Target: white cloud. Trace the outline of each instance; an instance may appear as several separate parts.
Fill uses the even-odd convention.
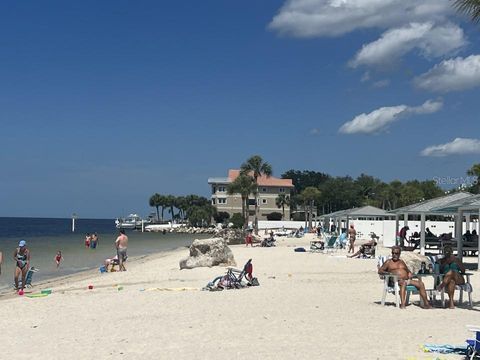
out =
[[[284,35],[296,37],[307,37],[338,36],[358,29],[375,28],[384,29],[401,26],[410,22],[442,21],[453,12],[449,0],[287,0],[269,25],[270,29]]]
[[[424,23],[411,23],[402,27],[391,29],[382,34],[379,39],[363,46],[350,63],[350,66],[355,67],[362,65],[368,65],[366,66],[391,64],[412,50],[418,49],[421,54],[427,58],[441,56],[453,53],[467,43],[464,37],[463,30],[454,24],[447,24],[440,26],[436,26],[431,22]]]
[[[414,84],[419,88],[435,92],[447,92],[464,90],[476,87],[480,85],[480,55],[472,55],[466,58],[459,57],[443,61],[435,66],[427,72],[419,76],[414,79]]]
[[[442,108],[443,103],[439,101],[434,101],[428,100],[422,105],[415,107],[404,105],[389,107],[383,107],[375,110],[367,114],[364,113],[357,116],[352,120],[343,124],[338,131],[345,134],[353,134],[360,133],[369,134],[378,133],[388,128],[389,125],[403,117],[416,114],[425,114],[437,112]]]
[[[320,134],[320,130],[318,128],[314,128],[310,130],[310,135],[318,135]]]
[[[480,154],[480,140],[476,139],[460,138],[455,138],[454,140],[448,143],[437,145],[435,145],[425,148],[421,153],[422,156],[434,156],[441,157],[451,155],[477,154]]]
[[[376,88],[383,88],[389,86],[390,82],[390,80],[388,79],[382,79],[384,80],[380,80],[373,83],[373,87]]]

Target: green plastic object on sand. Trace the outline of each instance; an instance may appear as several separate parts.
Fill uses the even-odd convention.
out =
[[[35,294],[25,294],[26,297],[31,298],[36,298],[45,297],[49,295],[50,294],[44,293],[37,293]]]
[[[52,293],[52,290],[50,289],[43,289],[45,290],[41,290],[41,294],[46,294],[48,295]]]

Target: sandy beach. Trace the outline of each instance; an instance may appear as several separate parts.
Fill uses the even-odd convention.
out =
[[[1,358],[18,359],[114,359],[313,359],[461,359],[459,355],[425,354],[420,347],[425,343],[463,345],[466,338],[472,337],[464,325],[479,323],[477,294],[480,278],[476,271],[472,279],[475,308],[459,307],[454,310],[443,309],[423,310],[418,306],[419,296],[412,296],[413,303],[403,311],[392,306],[394,296],[388,296],[389,306],[380,306],[383,283],[376,274],[376,260],[346,259],[344,250],[333,254],[297,253],[292,250],[299,245],[308,249],[311,234],[299,239],[279,238],[275,248],[246,248],[241,245],[231,246],[239,268],[252,257],[255,275],[261,286],[220,292],[199,291],[214,277],[225,273],[225,268],[220,267],[179,270],[178,261],[189,254],[186,248],[140,258],[127,264],[128,272],[112,273],[87,272],[49,283],[38,284],[31,290],[52,289],[51,295],[39,299],[11,294],[0,299],[0,323],[3,330],[0,342]],[[1,276],[10,276],[6,268]]]

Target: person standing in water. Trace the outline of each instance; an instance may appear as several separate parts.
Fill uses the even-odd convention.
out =
[[[122,229],[119,230],[120,234],[117,238],[115,242],[119,264],[119,271],[126,271],[126,269],[124,265],[124,263],[127,257],[128,236],[125,235],[125,231]]]
[[[56,255],[55,257],[55,261],[57,269],[59,268],[60,264],[63,259],[63,258],[62,254],[60,250],[58,250]]]

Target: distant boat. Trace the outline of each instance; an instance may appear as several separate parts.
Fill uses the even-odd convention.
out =
[[[182,226],[184,224],[178,224],[170,222],[166,223],[156,224],[150,224],[145,226],[145,231],[150,232],[159,232],[164,230],[168,230]]]
[[[131,214],[124,218],[117,218],[115,221],[116,228],[121,229],[141,229],[142,227],[142,221],[144,225],[150,224],[152,223],[152,219],[150,217],[146,219],[142,219],[138,214]]]

